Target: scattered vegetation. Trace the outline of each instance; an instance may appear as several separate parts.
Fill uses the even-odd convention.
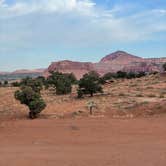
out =
[[[102,78],[104,81],[109,81],[115,79],[120,79],[118,78],[126,79],[124,78],[128,79],[139,78],[146,76],[146,73],[144,72],[128,72],[128,73],[123,71],[119,71],[116,73],[110,73],[110,72],[105,74]]]
[[[13,82],[10,84],[14,87],[19,87],[20,85],[21,84],[17,81]]]
[[[0,81],[0,87],[5,87],[9,86],[9,83],[6,79],[5,81],[1,82],[3,81]]]
[[[72,111],[80,110],[87,114],[85,107],[85,103],[89,103],[87,105],[90,114],[93,114],[93,111],[96,106],[95,102],[98,104],[100,112],[106,112],[106,110],[112,110],[112,112],[116,112],[118,109],[118,114],[127,114],[129,108],[133,110],[138,105],[143,102],[149,102],[148,106],[153,102],[159,103],[165,99],[165,81],[164,77],[160,77],[160,74],[150,75],[148,74],[146,77],[142,78],[146,73],[127,73],[120,71],[116,73],[108,73],[101,77],[98,73],[92,71],[84,75],[78,82],[73,74],[70,74],[58,72],[52,72],[48,78],[40,76],[35,78],[29,78],[29,77],[13,82],[6,83],[1,81],[0,85],[2,91],[6,89],[12,92],[19,88],[19,90],[15,92],[15,98],[21,102],[19,103],[26,105],[29,109],[29,118],[36,118],[39,113],[44,109],[46,110],[46,114],[49,109],[60,113],[63,112],[64,117],[65,112]],[[89,95],[94,98],[94,102],[88,102],[89,98],[84,98],[81,100],[74,100],[73,96],[77,96],[79,98]],[[93,95],[97,93],[102,93],[103,91],[106,92],[100,95]],[[0,110],[4,110],[2,104],[0,104]],[[20,105],[21,110],[19,111],[26,109]],[[17,87],[15,88],[6,88],[10,86]],[[13,103],[9,109],[12,110]],[[46,102],[48,106],[46,109]],[[4,103],[5,99],[1,102]],[[65,95],[72,93],[71,95]],[[1,93],[0,96],[4,96]],[[12,102],[16,102],[13,99]],[[147,106],[145,104],[145,110]],[[133,105],[135,106],[133,109]]]
[[[93,97],[93,94],[98,92],[102,93],[103,91],[102,92],[102,87],[100,82],[100,78],[99,74],[93,71],[91,72],[90,72],[86,74],[82,77],[78,83],[79,87],[78,90],[78,98],[82,97],[85,94],[90,94],[91,97]]]
[[[57,95],[62,95],[71,93],[72,87],[72,85],[76,83],[76,81],[77,81],[75,76],[72,74],[65,74],[58,72],[52,72],[50,76],[48,77],[47,82],[47,87],[53,87],[56,92]]]
[[[7,84],[8,86],[8,81],[6,79],[4,82],[5,87]]]
[[[163,66],[164,71],[166,71],[166,63],[164,63]]]
[[[43,85],[43,84],[41,80],[37,78],[35,79],[33,79],[28,77],[24,79],[22,79],[22,80],[19,84],[19,86],[23,87],[26,86],[31,87],[33,91],[38,92],[36,93],[40,93],[41,89],[42,91]]]
[[[34,90],[32,87],[28,86],[22,86],[20,89],[15,92],[15,98],[21,102],[21,104],[23,104],[27,105],[30,111],[29,114],[29,118],[33,119],[37,117],[37,116],[46,106],[46,104],[39,93],[35,91]]]
[[[15,82],[11,85],[15,86],[19,86],[20,88],[20,90],[17,90],[15,93],[15,98],[20,101],[21,104],[27,105],[30,111],[29,114],[29,118],[33,119],[36,118],[39,113],[46,107],[46,103],[45,102],[42,98],[41,94],[40,93],[43,88],[43,83],[44,85],[45,78],[41,77],[33,78],[31,78],[28,77],[23,79],[19,82]]]

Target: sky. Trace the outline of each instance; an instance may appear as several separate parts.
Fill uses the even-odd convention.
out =
[[[52,62],[66,59],[76,61],[89,61],[96,62],[106,55],[118,50],[122,50],[141,57],[166,57],[166,0],[0,0],[0,71],[11,71],[19,69],[46,68]]]

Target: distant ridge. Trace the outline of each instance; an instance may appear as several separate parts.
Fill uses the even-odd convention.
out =
[[[42,69],[26,70],[27,69],[21,70],[17,70],[13,72],[10,73],[6,72],[0,72],[0,75],[11,74],[9,75],[20,74],[38,74],[46,76],[48,76],[50,71],[59,71],[65,73],[74,73],[78,79],[80,78],[86,73],[93,70],[98,72],[98,73],[102,75],[108,72],[116,72],[120,70],[128,72],[132,71],[135,72],[141,72],[139,71],[149,72],[158,71],[158,72],[162,71],[162,64],[166,62],[166,57],[160,58],[141,58],[141,57],[130,54],[124,51],[116,51],[102,58],[99,62],[95,63],[89,62],[79,62],[67,60],[60,61],[56,62],[52,62],[50,66],[46,69]]]
[[[77,78],[81,78],[83,74],[88,73],[86,72],[94,70],[96,71],[100,74],[102,75],[108,72],[116,72],[120,70],[128,72],[132,71],[135,72],[145,71],[144,72],[162,71],[162,64],[166,62],[166,58],[141,58],[141,57],[130,54],[124,51],[117,51],[108,55],[107,55],[103,58],[97,63],[86,62],[82,62],[64,61],[54,62],[45,70],[44,75],[46,76],[48,75],[50,71],[59,71],[65,73],[71,72],[75,74]]]
[[[17,70],[13,72],[0,72],[0,81],[9,80],[9,81],[12,80],[18,80],[23,78],[30,77],[34,78],[40,76],[42,76],[44,72],[45,69],[40,69],[28,70],[25,69],[21,70]]]
[[[43,68],[44,69],[40,68],[42,69],[31,69],[33,70],[24,69],[16,70],[12,72],[6,72],[0,71],[0,75],[14,74],[26,74],[30,73],[28,74],[37,73],[42,73],[46,70]]]
[[[138,56],[132,55],[124,51],[117,51],[115,52],[110,54],[101,59],[101,61],[99,62],[103,62],[117,60],[121,60],[125,58],[125,60],[133,60],[131,61],[135,60],[139,60],[143,59],[139,57]]]
[[[40,68],[42,69],[37,69],[29,70],[25,69],[17,70],[11,73],[12,74],[21,74],[34,73],[43,73],[45,69],[44,69]]]

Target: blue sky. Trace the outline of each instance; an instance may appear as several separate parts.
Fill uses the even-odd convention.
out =
[[[63,60],[66,59],[80,61],[90,61],[97,62],[104,56],[112,52],[119,50],[123,50],[135,55],[145,57],[166,57],[166,0],[82,0],[0,0],[0,71],[10,71],[23,68],[41,68],[46,67],[53,61]]]

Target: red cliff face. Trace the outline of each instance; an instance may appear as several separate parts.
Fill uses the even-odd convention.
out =
[[[65,73],[74,73],[75,75],[78,79],[82,77],[82,75],[83,75],[88,72],[94,70],[93,65],[92,63],[86,62],[76,62],[70,61],[64,60],[66,61],[54,62],[52,63],[45,72],[44,75],[47,76],[49,75],[49,72],[56,71],[57,71]]]
[[[115,52],[104,57],[104,59],[103,57],[99,63],[111,63],[111,62],[115,63],[124,64],[128,64],[129,62],[138,61],[142,61],[143,58],[138,57],[127,53],[123,51],[119,51]]]
[[[84,62],[76,62],[65,60],[66,61],[53,62],[46,70],[42,69],[28,70],[18,70],[11,73],[1,72],[0,71],[0,75],[9,74],[24,74],[29,73],[27,74],[34,73],[40,73],[47,77],[51,71],[59,71],[65,73],[73,73],[78,79],[80,78],[86,73],[93,70],[93,71],[97,71],[98,73],[102,75],[108,72],[116,72],[120,70],[128,72],[132,71],[135,72],[143,71],[147,72],[158,71],[162,71],[162,64],[166,62],[166,57],[164,58],[143,58],[133,55],[130,54],[123,51],[117,51],[102,58],[100,62],[96,63]]]
[[[44,73],[45,76],[48,76],[49,72],[52,71],[58,71],[66,73],[74,73],[78,79],[82,77],[82,75],[90,71],[94,70],[98,72],[98,73],[102,75],[108,72],[116,72],[120,70],[128,72],[131,71],[137,72],[140,71],[150,72],[155,71],[161,71],[162,69],[162,64],[165,63],[166,63],[166,58],[155,58],[147,59],[132,55],[127,53],[123,51],[117,51],[102,58],[100,62],[96,63],[84,62],[62,61],[58,62],[53,62]]]
[[[122,70],[128,72],[132,71],[135,72],[143,71],[146,72],[161,71],[162,69],[162,64],[166,62],[166,58],[151,58],[147,59],[145,58],[141,58],[137,56],[129,54],[123,51],[118,51],[109,55],[108,55],[102,59],[99,63],[100,65],[98,66],[105,66],[105,70],[110,68],[111,67],[113,72],[115,72],[119,70]]]

